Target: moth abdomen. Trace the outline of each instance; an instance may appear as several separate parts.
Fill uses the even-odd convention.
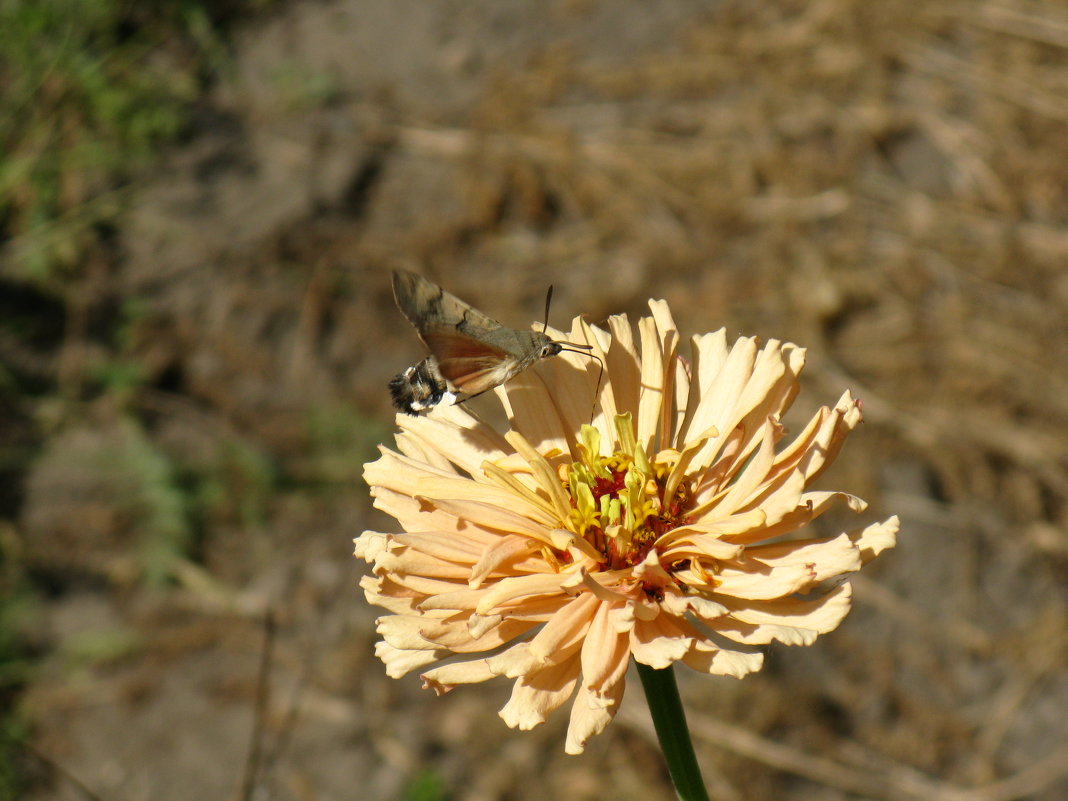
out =
[[[428,411],[444,401],[455,402],[455,396],[449,389],[446,381],[441,374],[434,357],[428,357],[416,365],[393,377],[388,384],[395,409],[411,415],[419,415]]]

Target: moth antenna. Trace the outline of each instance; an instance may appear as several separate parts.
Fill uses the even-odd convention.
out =
[[[547,328],[549,312],[553,293],[553,285],[550,284],[547,291],[545,305],[545,310],[543,328],[543,334],[547,334]]]
[[[603,361],[593,353],[589,354],[599,362],[599,374],[593,398],[593,404],[591,408],[590,423],[592,425],[596,410],[596,406],[599,398],[600,387],[602,382],[605,367]]]
[[[590,423],[592,423],[594,417],[601,384],[603,379],[604,367],[604,361],[597,355],[592,353],[593,346],[584,344],[568,343],[568,345],[560,349],[563,351],[571,351],[595,359],[599,364],[599,374],[593,397],[593,405],[591,409]]]

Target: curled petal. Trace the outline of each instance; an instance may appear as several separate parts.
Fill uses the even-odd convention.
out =
[[[590,618],[600,606],[595,597],[584,593],[569,603],[542,628],[529,644],[529,652],[540,661],[547,661],[554,655],[582,642],[590,626]]]
[[[600,604],[587,631],[583,642],[581,654],[581,664],[584,686],[598,692],[603,692],[605,687],[611,687],[621,680],[627,669],[629,653],[629,637],[617,631],[611,620],[612,605]]]
[[[708,642],[698,642],[682,660],[684,664],[699,672],[741,678],[760,669],[763,663],[763,654],[738,651],[720,648]]]
[[[525,558],[535,551],[536,547],[532,541],[517,537],[503,537],[498,542],[483,550],[471,571],[469,582],[470,587],[478,587],[494,572],[507,563]]]
[[[672,663],[681,659],[691,650],[697,639],[691,631],[682,627],[676,619],[668,615],[661,615],[651,621],[637,621],[630,638],[630,650],[636,661],[656,669],[668,668]]]
[[[386,666],[387,675],[393,678],[400,678],[411,671],[436,662],[450,655],[448,651],[443,649],[429,650],[406,649],[396,648],[381,640],[375,647],[375,654]]]
[[[720,621],[715,630],[726,637],[748,645],[766,644],[775,640],[790,645],[811,645],[818,635],[835,629],[850,609],[851,587],[845,583],[822,597],[811,600],[788,598],[764,602],[751,602],[746,606],[735,603],[727,603],[730,613],[729,622]]]
[[[772,566],[749,562],[744,568],[724,567],[715,577],[715,592],[719,595],[748,599],[768,599],[781,597],[800,591],[813,582],[815,578],[815,567],[807,563]]]
[[[432,689],[439,695],[446,693],[456,685],[478,683],[494,678],[498,675],[489,668],[488,660],[483,659],[461,662],[455,662],[437,667],[420,675],[424,689]]]
[[[625,682],[621,678],[617,683],[601,692],[594,692],[585,687],[580,687],[572,707],[569,727],[565,744],[565,752],[571,755],[581,754],[588,739],[602,732],[611,721],[618,709],[618,702],[622,698],[625,687]]]
[[[506,705],[500,710],[499,715],[509,727],[528,730],[543,722],[549,714],[565,703],[571,696],[578,681],[577,654],[569,659],[532,670],[517,680],[513,686],[512,694]]]
[[[398,425],[418,441],[423,448],[434,450],[443,459],[470,475],[475,475],[482,462],[487,460],[494,461],[509,453],[510,449],[502,436],[489,426],[478,421],[460,408],[454,407],[444,413],[433,416],[415,416],[405,415],[397,417]]]
[[[812,574],[812,581],[817,582],[857,570],[862,566],[859,550],[848,535],[843,534],[831,540],[798,540],[766,545],[750,546],[746,552],[747,556],[773,569],[794,566],[805,566]]]
[[[895,515],[880,523],[871,524],[860,531],[849,535],[860,550],[861,560],[865,564],[887,549],[894,547],[896,543],[896,535],[899,528],[899,518]]]

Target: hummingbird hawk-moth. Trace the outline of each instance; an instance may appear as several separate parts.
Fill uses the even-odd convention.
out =
[[[588,351],[592,346],[553,341],[544,331],[527,331],[507,328],[422,276],[407,271],[395,270],[392,275],[393,292],[398,306],[415,328],[431,355],[393,378],[389,384],[394,405],[398,410],[413,415],[425,413],[442,402],[461,403],[503,383],[541,359],[556,355],[565,350]],[[551,293],[550,287],[546,304],[546,317]]]

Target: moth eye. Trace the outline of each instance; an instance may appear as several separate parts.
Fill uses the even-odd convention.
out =
[[[561,343],[551,342],[543,346],[540,356],[543,358],[559,354],[562,349]]]

